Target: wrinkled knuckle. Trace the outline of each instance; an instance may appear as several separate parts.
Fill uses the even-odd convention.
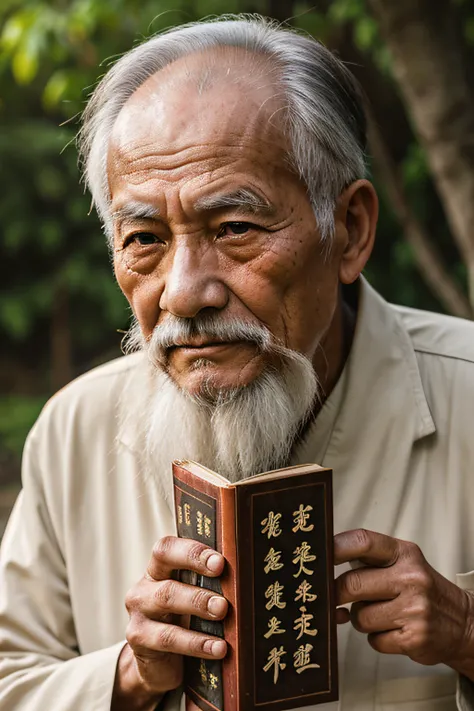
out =
[[[174,605],[175,597],[175,582],[169,578],[158,583],[154,592],[154,601],[158,608],[165,611],[172,610]]]
[[[141,596],[139,591],[137,587],[132,587],[127,593],[125,599],[125,606],[128,612],[130,613],[140,608],[141,604]]]
[[[367,554],[371,551],[372,545],[372,540],[370,534],[368,530],[362,528],[355,531],[356,540],[357,540],[358,547],[363,555]]]
[[[163,625],[158,635],[157,643],[160,650],[165,652],[170,651],[174,648],[176,641],[176,634],[173,626],[169,625]]]
[[[402,636],[401,645],[402,651],[409,656],[418,654],[425,649],[426,649],[429,643],[429,629],[427,624],[419,621],[418,624],[409,626]]]
[[[132,621],[130,621],[126,629],[126,639],[128,643],[132,649],[143,648],[143,637],[142,632],[140,627]]]
[[[206,652],[204,646],[208,639],[207,637],[203,638],[203,637],[197,635],[193,635],[189,642],[189,650],[192,655],[198,655]]]
[[[195,609],[202,611],[207,611],[207,607],[210,596],[208,592],[201,589],[197,589],[193,594],[191,603]]]
[[[203,552],[207,547],[199,542],[192,542],[189,546],[187,554],[190,565],[194,568],[197,565],[202,568],[202,563],[201,556]]]
[[[352,596],[357,595],[361,592],[362,588],[362,578],[360,574],[356,569],[350,573],[347,574],[347,583],[346,581],[347,588],[347,592]]]
[[[433,578],[427,569],[423,567],[416,567],[411,570],[407,575],[407,580],[410,587],[417,590],[420,590],[426,593],[431,591],[433,587],[434,583]]]
[[[167,557],[175,540],[173,536],[164,536],[156,541],[153,547],[153,557],[158,560],[162,560]]]
[[[360,591],[362,587],[361,575],[356,571],[350,571],[340,576],[337,583],[338,591],[340,600],[344,602],[351,602],[357,595]]]

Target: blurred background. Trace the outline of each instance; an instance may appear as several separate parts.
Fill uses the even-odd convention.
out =
[[[19,464],[24,438],[48,397],[79,373],[120,354],[121,330],[127,328],[129,310],[114,281],[105,242],[96,215],[90,212],[90,199],[80,185],[74,141],[79,116],[95,82],[121,53],[163,28],[223,12],[257,12],[287,22],[314,35],[339,54],[360,80],[370,101],[370,170],[382,201],[377,246],[366,276],[385,297],[395,302],[472,318],[474,299],[474,87],[470,79],[474,74],[474,0],[315,0],[311,3],[283,0],[0,0],[0,340],[0,510],[7,512],[19,487]]]

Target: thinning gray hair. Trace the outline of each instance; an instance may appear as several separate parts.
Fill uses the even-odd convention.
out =
[[[335,201],[345,186],[365,175],[366,126],[361,91],[353,75],[342,62],[317,40],[256,15],[225,15],[214,20],[192,23],[168,30],[147,40],[121,57],[98,84],[84,112],[83,123],[78,139],[80,158],[85,180],[108,237],[112,240],[112,225],[109,207],[110,199],[107,176],[107,154],[110,137],[116,118],[127,100],[149,77],[181,57],[216,47],[241,47],[249,52],[266,56],[275,65],[285,100],[284,112],[285,116],[284,127],[290,146],[289,162],[296,174],[305,182],[322,238],[328,238],[333,234]]]

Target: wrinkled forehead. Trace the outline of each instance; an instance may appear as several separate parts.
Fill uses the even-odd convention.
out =
[[[268,57],[238,48],[227,47],[196,53],[182,57],[150,77],[136,90],[123,106],[116,120],[112,131],[110,148],[121,156],[134,151],[137,145],[153,142],[157,150],[172,153],[193,146],[214,144],[218,146],[252,145],[255,150],[271,153],[287,151],[287,142],[284,136],[285,101],[277,70]]]

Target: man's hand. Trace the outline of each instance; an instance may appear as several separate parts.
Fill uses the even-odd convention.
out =
[[[126,636],[128,644],[124,647],[118,663],[111,709],[115,711],[146,711],[153,708],[164,693],[180,685],[182,678],[182,654],[210,659],[220,659],[226,655],[226,642],[221,639],[185,629],[180,624],[181,616],[193,615],[210,620],[221,620],[227,612],[227,603],[225,599],[211,591],[172,580],[172,571],[184,569],[212,577],[221,575],[224,565],[224,558],[209,547],[195,541],[169,536],[159,540],[155,545],[145,576],[127,594],[126,605],[130,618]]]
[[[390,654],[404,654],[420,664],[429,665],[443,663],[474,679],[474,599],[471,593],[462,590],[438,573],[428,564],[419,548],[415,544],[370,531],[360,529],[335,535],[335,564],[358,561],[365,566],[345,573],[336,579],[336,605],[353,603],[350,613],[344,608],[337,611],[338,623],[350,621],[357,630],[367,634],[370,645],[379,652]]]

